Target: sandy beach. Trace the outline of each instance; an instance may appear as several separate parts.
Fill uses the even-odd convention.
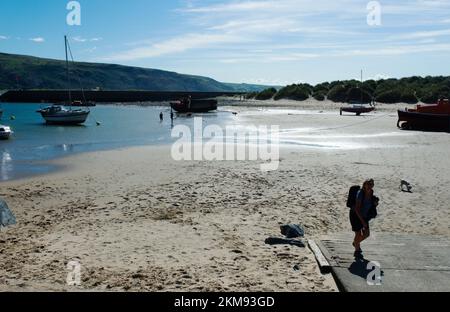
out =
[[[318,106],[307,103],[293,105],[288,101],[278,102],[279,109],[269,103],[241,102],[229,101],[222,109],[237,112],[236,119],[240,124],[281,125],[281,163],[277,171],[261,173],[259,161],[174,161],[171,156],[171,145],[136,147],[118,150],[81,154],[51,161],[63,169],[55,173],[0,184],[0,197],[6,200],[17,218],[18,224],[0,232],[0,291],[290,291],[338,291],[331,275],[321,275],[311,250],[292,246],[268,246],[264,242],[268,236],[280,236],[280,225],[291,223],[304,225],[307,239],[343,232],[352,234],[345,205],[348,188],[370,177],[374,177],[376,194],[381,198],[380,215],[371,225],[374,232],[414,233],[450,237],[450,218],[448,185],[450,181],[449,133],[408,132],[396,129],[396,109],[406,104],[382,105],[376,113],[360,117],[339,115],[335,106],[322,103]],[[73,259],[81,263],[82,285],[78,287],[66,286],[67,263]],[[407,179],[413,186],[413,193],[403,193],[399,189],[401,179]]]

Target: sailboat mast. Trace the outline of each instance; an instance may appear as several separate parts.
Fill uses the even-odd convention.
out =
[[[361,102],[362,104],[364,100],[363,97],[363,70],[361,70],[361,84],[360,88],[361,96]]]
[[[65,48],[66,62],[67,80],[68,86],[69,102],[70,108],[72,104],[71,86],[70,75],[69,65],[68,54],[68,47],[67,36],[64,36],[65,42]]]

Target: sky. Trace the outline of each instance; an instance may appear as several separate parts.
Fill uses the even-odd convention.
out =
[[[64,58],[64,34],[69,37],[75,60],[80,61],[110,63],[160,69],[210,77],[223,82],[281,85],[304,82],[313,84],[326,81],[350,79],[359,79],[361,69],[365,79],[395,78],[419,75],[450,75],[450,0],[383,0],[375,1],[353,0],[125,0],[78,0],[79,11],[67,0],[0,0],[0,52],[60,59]],[[79,25],[68,25],[79,21]]]

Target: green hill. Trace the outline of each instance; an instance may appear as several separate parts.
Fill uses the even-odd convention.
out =
[[[81,80],[83,88],[88,89],[100,88],[104,90],[134,90],[157,91],[181,91],[204,92],[241,92],[260,91],[266,87],[261,86],[241,84],[232,84],[222,83],[207,77],[180,74],[161,70],[124,66],[118,65],[77,62],[71,64],[71,74],[73,87],[79,87],[78,76]],[[65,65],[65,61],[0,53],[0,90],[13,89],[67,89]]]

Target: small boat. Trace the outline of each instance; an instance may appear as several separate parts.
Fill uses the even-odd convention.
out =
[[[218,101],[214,99],[191,99],[190,97],[184,98],[180,100],[170,103],[172,109],[179,113],[202,113],[217,110],[218,105]]]
[[[59,105],[53,105],[37,111],[39,113],[40,113],[45,120],[47,124],[70,125],[83,124],[86,120],[90,112],[80,109],[69,109],[63,106]]]
[[[356,104],[350,107],[344,107],[340,109],[340,115],[343,115],[343,112],[351,113],[355,113],[358,117],[359,116],[364,113],[369,113],[375,110],[375,107],[373,106],[369,106],[362,104]]]
[[[405,108],[405,110],[399,110],[398,113],[399,118],[397,125],[400,128],[406,130],[428,130],[445,131],[450,132],[450,104],[448,99],[440,99],[437,104],[425,105],[420,104],[414,109]]]
[[[374,102],[370,103],[364,103],[363,96],[363,72],[361,69],[361,80],[359,88],[361,95],[361,100],[359,101],[360,100],[349,103],[353,106],[343,107],[340,110],[340,115],[342,116],[344,112],[351,113],[353,113],[359,116],[364,113],[369,113],[375,110]]]
[[[66,63],[67,78],[68,88],[68,102],[69,108],[62,105],[56,104],[37,111],[43,117],[47,124],[60,125],[77,125],[85,123],[90,113],[90,109],[72,109],[74,103],[83,103],[80,101],[73,101],[72,96],[70,82],[71,82],[69,65],[68,52],[69,45],[68,41],[67,36],[64,37],[65,41]],[[84,97],[84,91],[83,94]]]
[[[0,125],[0,140],[8,140],[13,133],[13,132],[9,126]]]

